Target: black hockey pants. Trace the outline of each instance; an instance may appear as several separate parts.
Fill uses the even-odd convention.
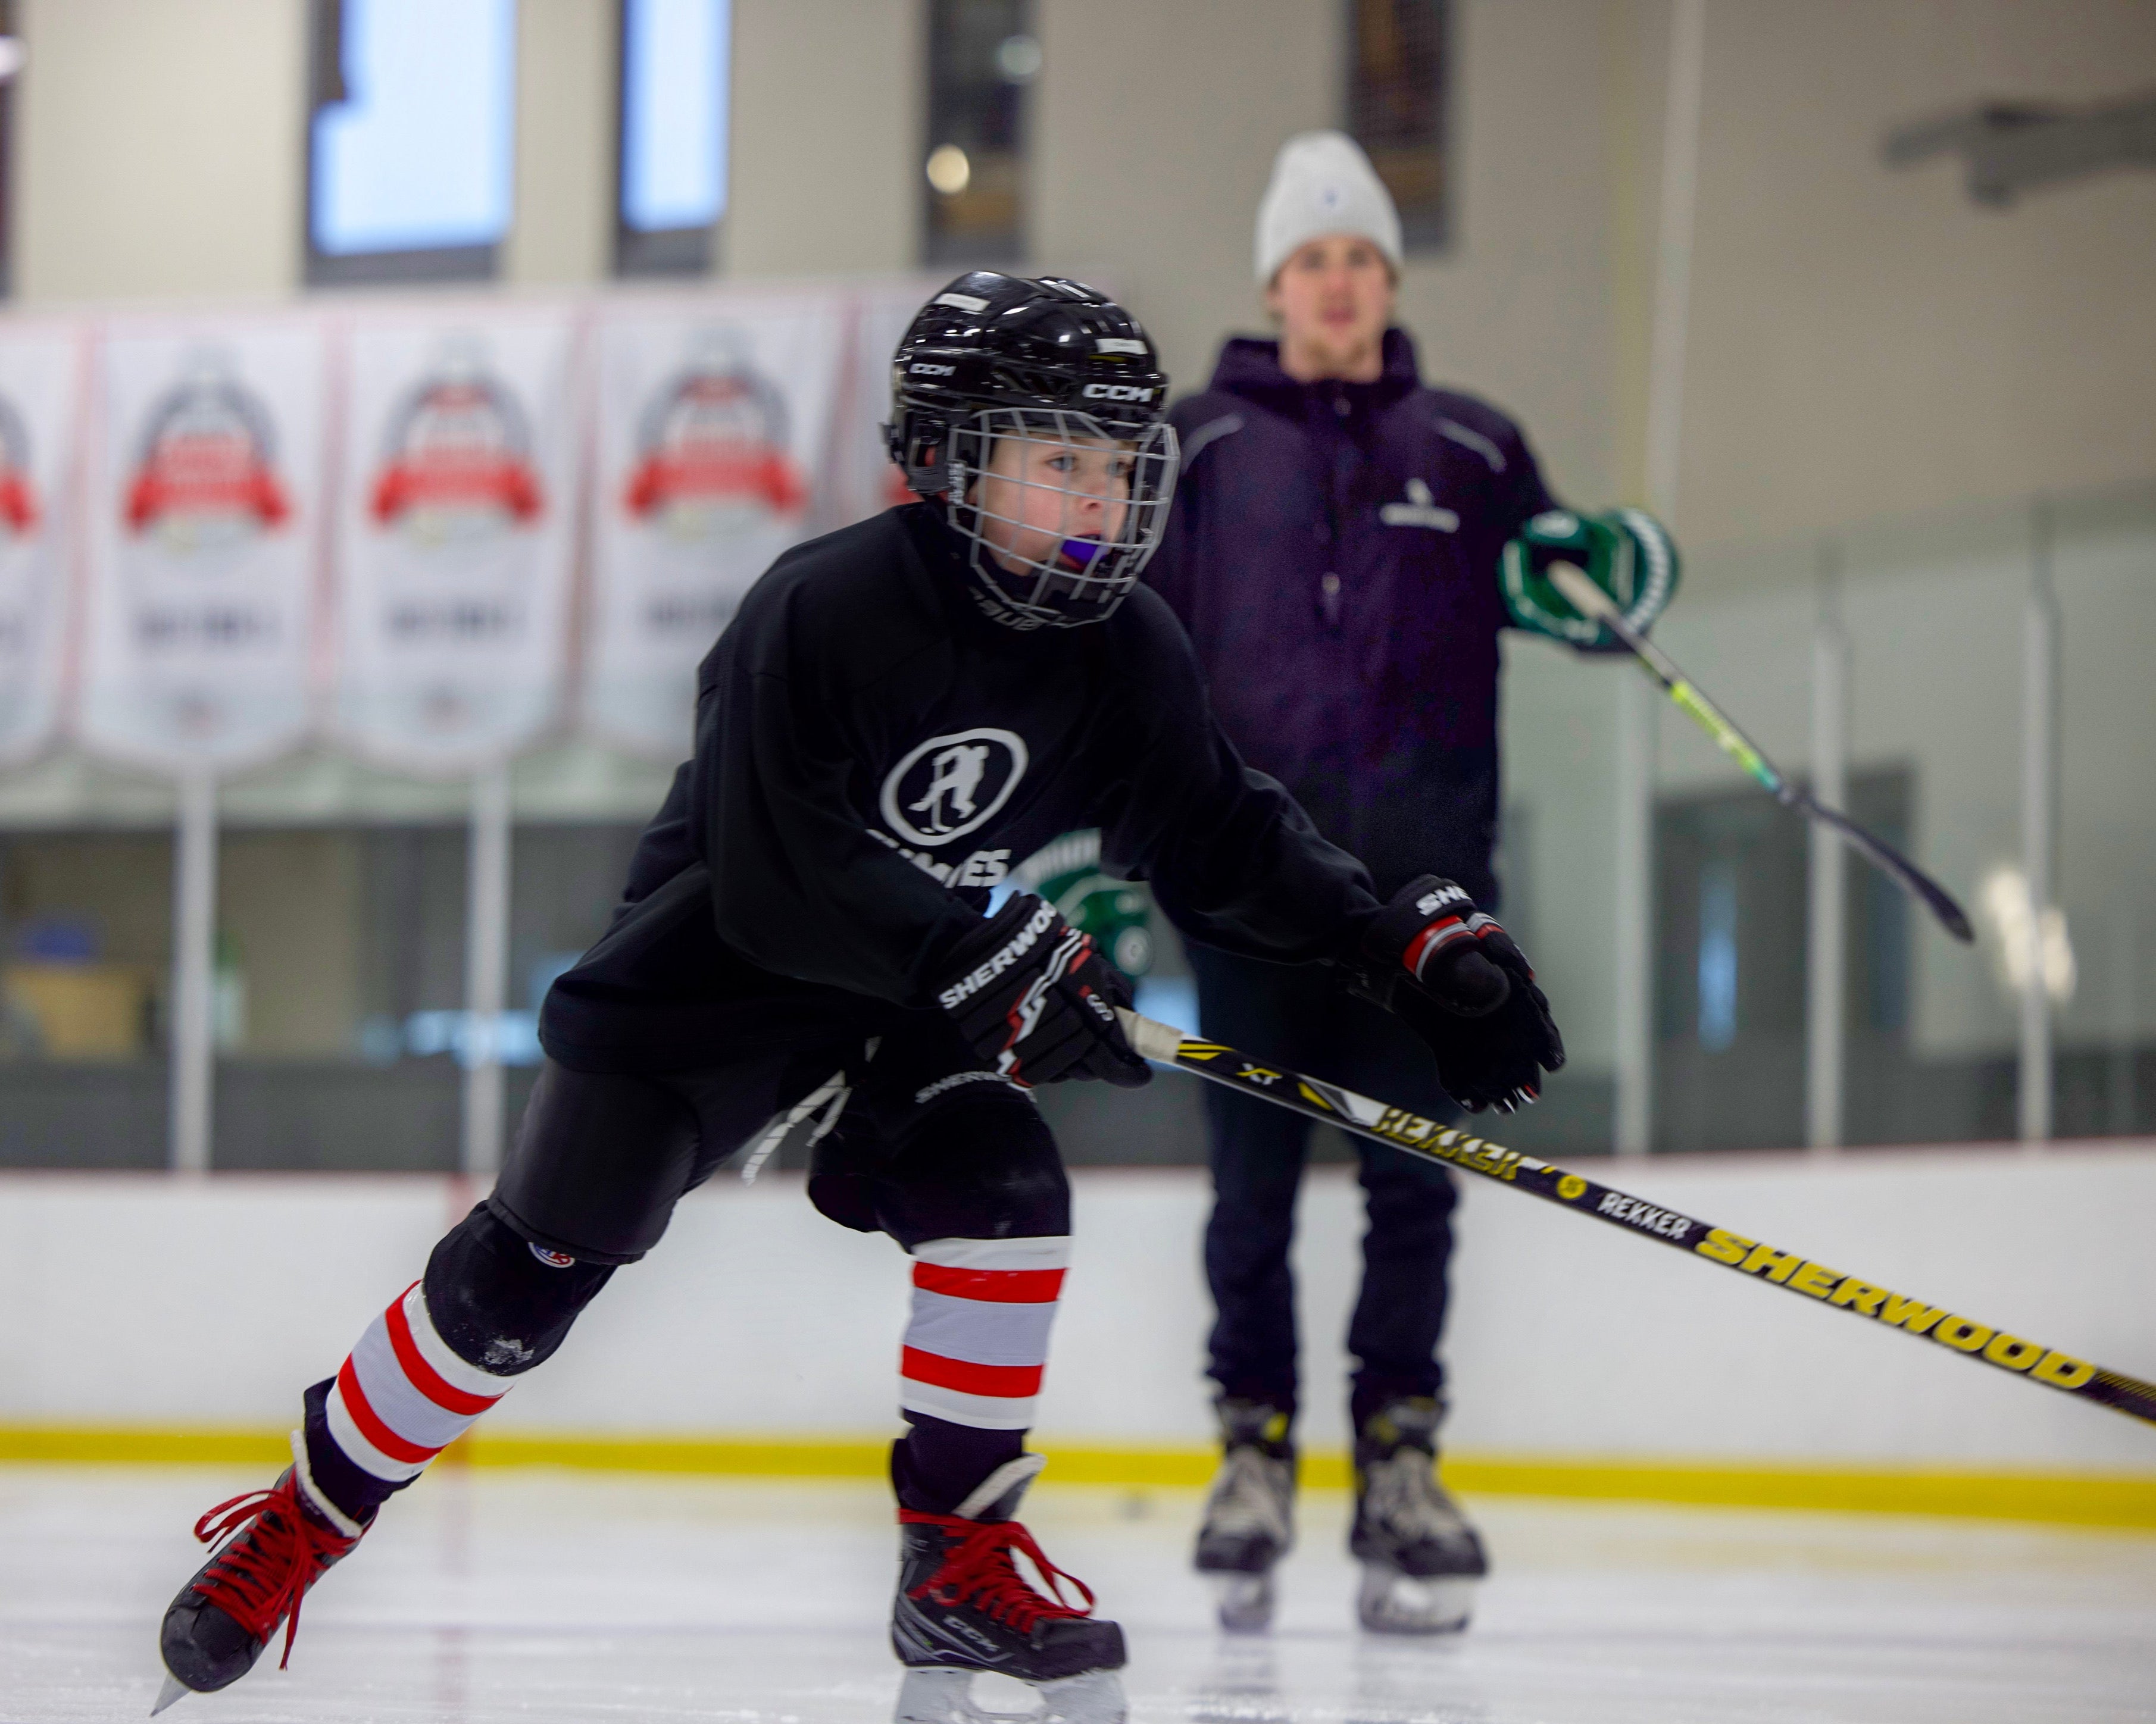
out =
[[[659,1242],[679,1198],[703,1182],[769,1120],[843,1070],[850,1091],[835,1127],[815,1147],[809,1197],[828,1217],[862,1231],[885,1231],[910,1252],[931,1241],[1058,1239],[1070,1232],[1069,1188],[1057,1148],[1029,1095],[987,1073],[940,1012],[896,1013],[875,1039],[752,1053],[703,1070],[660,1075],[583,1073],[550,1062],[541,1075],[495,1191],[434,1248],[424,1280],[424,1305],[444,1344],[475,1367],[511,1379],[548,1359],[618,1265],[634,1263]],[[907,1507],[947,1513],[995,1468],[1021,1453],[1024,1432],[907,1412],[910,1431],[893,1453],[894,1483]],[[388,1480],[345,1454],[333,1439],[327,1381],[308,1393],[307,1439],[315,1478],[346,1513],[362,1517],[409,1479]]]
[[[1204,1263],[1215,1309],[1209,1372],[1224,1395],[1296,1406],[1298,1344],[1289,1254],[1312,1123],[1298,1115],[1218,1086],[1205,1086],[1214,1204],[1204,1239]],[[1266,963],[1193,944],[1188,953],[1198,979],[1202,1034],[1243,1051],[1449,1122],[1460,1111],[1440,1088],[1428,1047],[1389,1013],[1346,995],[1328,968]],[[1448,1171],[1385,1146],[1356,1138],[1368,1216],[1362,1285],[1347,1340],[1356,1362],[1351,1408],[1356,1423],[1392,1398],[1440,1394],[1443,1374],[1436,1353],[1445,1310],[1455,1188]]]

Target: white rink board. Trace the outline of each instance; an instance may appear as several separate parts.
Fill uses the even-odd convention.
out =
[[[2151,1468],[2156,1434],[2130,1420],[1735,1275],[1643,1239],[1466,1178],[1447,1352],[1454,1372],[1450,1447],[1486,1454]],[[431,1243],[470,1198],[458,1181],[418,1178],[9,1174],[0,1183],[0,1424],[276,1426],[292,1419],[301,1386],[331,1373],[368,1317],[420,1273]],[[684,1203],[665,1240],[645,1263],[619,1271],[556,1359],[517,1387],[488,1421],[494,1429],[663,1434],[871,1436],[891,1429],[907,1276],[896,1246],[828,1224],[806,1204],[798,1177],[770,1177],[750,1188],[726,1172]],[[1629,1190],[2123,1371],[2156,1375],[2156,1262],[2146,1231],[2156,1208],[2156,1146],[2138,1143],[2025,1156],[2008,1148],[1865,1153],[1825,1163],[1782,1155],[1592,1166]],[[1200,1170],[1080,1171],[1075,1255],[1042,1408],[1047,1442],[1200,1445],[1209,1434],[1202,1342],[1209,1319],[1198,1255],[1207,1191]],[[1344,1169],[1317,1170],[1305,1191],[1300,1240],[1309,1443],[1341,1443],[1342,1337],[1356,1273],[1359,1195]]]

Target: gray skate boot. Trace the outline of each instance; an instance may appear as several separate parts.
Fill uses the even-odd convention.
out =
[[[1443,1408],[1435,1398],[1411,1398],[1394,1401],[1365,1420],[1357,1436],[1355,1451],[1358,1500],[1349,1549],[1363,1564],[1358,1610],[1363,1627],[1373,1632],[1420,1634],[1460,1631],[1468,1624],[1475,1587],[1487,1573],[1487,1562],[1479,1537],[1440,1484],[1435,1474],[1435,1432]]]
[[[1216,1403],[1224,1455],[1208,1500],[1196,1548],[1195,1567],[1215,1585],[1220,1627],[1235,1633],[1262,1633],[1270,1626],[1275,1603],[1272,1569],[1292,1544],[1296,1455],[1289,1437],[1290,1414],[1270,1403],[1223,1398]]]

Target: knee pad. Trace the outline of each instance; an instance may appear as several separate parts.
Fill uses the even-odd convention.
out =
[[[937,1239],[1038,1238],[1067,1234],[1070,1230],[1070,1186],[1053,1137],[1030,1099],[1006,1089],[960,1091],[909,1121],[896,1152],[875,1183],[877,1224],[909,1250],[925,1240]]]
[[[542,1362],[557,1349],[578,1315],[613,1274],[613,1265],[579,1261],[528,1242],[483,1203],[438,1244],[429,1260],[424,1281],[428,1311],[442,1338],[461,1358],[492,1374],[514,1377]]]
[[[816,1141],[811,1149],[806,1187],[812,1205],[828,1219],[857,1232],[873,1233],[881,1230],[876,1211],[876,1183],[890,1158],[890,1151],[874,1130],[856,1113],[850,1117],[842,1114],[832,1130]]]

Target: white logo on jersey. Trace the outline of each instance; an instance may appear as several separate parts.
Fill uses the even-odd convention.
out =
[[[927,816],[924,824],[934,830],[947,830],[974,814],[977,806],[973,795],[985,775],[988,747],[984,744],[962,744],[943,750],[932,757],[933,775],[921,798],[906,805],[909,813]]]
[[[1022,739],[1009,731],[986,727],[932,738],[911,749],[889,773],[881,789],[880,810],[890,829],[910,843],[937,847],[979,829],[996,815],[1014,792],[1028,766],[1028,752]]]
[[[1446,532],[1456,532],[1460,520],[1455,511],[1435,504],[1434,496],[1428,485],[1420,478],[1410,478],[1404,486],[1407,501],[1386,504],[1380,510],[1380,519],[1385,525],[1419,526]]]

